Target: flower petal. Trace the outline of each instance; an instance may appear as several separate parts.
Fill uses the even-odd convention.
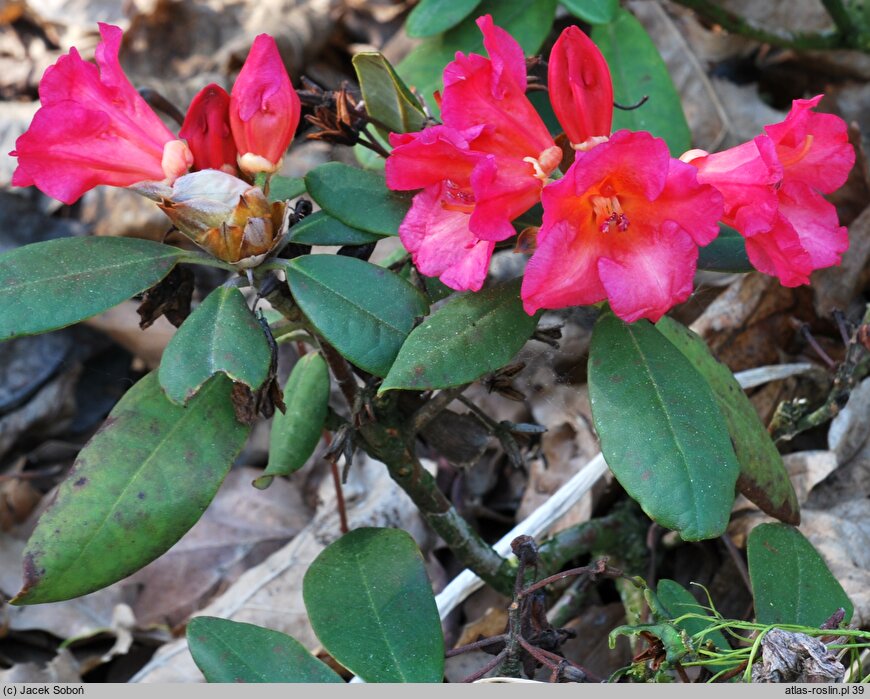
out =
[[[404,246],[412,255],[414,263],[422,274],[440,278],[444,284],[456,290],[479,290],[485,280],[495,243],[479,240],[468,229],[469,215],[463,212],[446,209],[441,204],[442,187],[437,185],[425,189],[415,196],[410,209],[399,229],[399,236]]]
[[[803,247],[795,229],[784,217],[778,216],[774,222],[774,226],[768,231],[756,234],[746,239],[747,254],[752,265],[761,272],[778,278],[783,286],[794,287],[811,282],[809,276],[813,269],[811,257]]]
[[[670,159],[666,186],[656,201],[655,207],[649,206],[640,210],[640,217],[634,212],[631,220],[640,224],[660,229],[668,223],[673,223],[685,232],[699,245],[707,245],[719,235],[718,221],[722,218],[723,206],[723,197],[714,187],[698,183],[697,169],[676,159]]]
[[[745,236],[751,236],[770,229],[775,219],[778,205],[776,193],[773,187],[782,177],[783,170],[777,157],[775,145],[769,137],[762,135],[750,141],[724,151],[689,160],[690,164],[699,169],[698,181],[714,186],[723,196],[725,207],[723,222],[735,228]]]
[[[802,248],[808,252],[813,270],[840,264],[842,253],[848,249],[849,242],[847,228],[839,225],[836,208],[810,187],[799,182],[790,182],[786,181],[779,191],[779,210],[782,216],[786,218],[796,232]]]
[[[687,233],[673,224],[660,230],[649,229],[625,237],[622,244],[613,245],[610,256],[599,258],[597,265],[599,274],[614,313],[626,322],[633,322],[641,318],[655,322],[676,304],[686,300],[692,292],[698,254],[698,248]]]
[[[517,157],[536,157],[554,144],[552,138],[538,113],[526,96],[526,65],[521,47],[506,31],[494,25],[491,17],[487,15],[478,19],[477,23],[484,35],[484,44],[490,56],[489,60],[481,55],[456,53],[456,59],[444,69],[444,89],[441,103],[442,119],[445,125],[460,130],[484,124],[490,127],[479,136],[472,145],[473,149]]]
[[[607,293],[599,278],[597,260],[605,251],[598,236],[584,235],[585,229],[571,225],[568,220],[561,220],[549,227],[542,227],[538,234],[536,250],[527,264],[521,290],[521,295],[525,311],[530,315],[542,308],[554,309],[577,305],[586,305],[605,300]]]
[[[812,108],[816,106],[823,96],[819,95],[809,100],[794,100],[792,108],[783,122],[766,126],[765,130],[775,144],[778,156],[784,167],[786,181],[799,181],[824,193],[833,192],[844,183],[855,161],[855,152],[848,139],[847,124],[835,115],[812,112]]]
[[[139,143],[130,142],[105,112],[88,109],[78,103],[69,101],[42,108],[36,113],[29,129],[16,140],[16,150],[11,153],[18,157],[19,166],[13,181],[16,185],[33,183],[43,192],[67,204],[72,204],[85,192],[100,184],[126,187],[144,180],[161,180],[165,177],[162,165],[162,152],[155,158],[151,152],[142,150]]]
[[[387,186],[394,190],[412,190],[430,186],[449,179],[460,187],[469,187],[471,171],[482,155],[469,150],[469,139],[477,136],[483,129],[482,125],[462,132],[439,124],[414,134],[391,134],[391,142],[394,147],[386,161],[385,172]]]
[[[533,166],[527,162],[511,158],[489,155],[481,159],[471,174],[471,184],[475,200],[474,210],[471,215],[470,228],[478,238],[493,241],[500,241],[512,237],[516,232],[510,222],[536,204],[541,198],[542,182],[535,174]]]

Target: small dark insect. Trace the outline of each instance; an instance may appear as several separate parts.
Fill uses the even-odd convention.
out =
[[[519,402],[525,400],[525,395],[512,386],[514,378],[527,366],[523,361],[507,366],[486,376],[481,380],[481,384],[486,388],[489,393],[495,392],[511,400]]]

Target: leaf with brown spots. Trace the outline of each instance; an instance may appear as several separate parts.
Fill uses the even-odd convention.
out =
[[[27,545],[24,557],[24,586],[11,603],[30,604],[59,601],[90,593],[128,576],[165,552],[198,520],[211,501],[248,436],[249,428],[237,422],[229,399],[230,381],[221,375],[208,382],[186,408],[168,402],[153,372],[130,389],[112,411],[109,426],[99,431],[83,449],[53,504],[45,511]]]

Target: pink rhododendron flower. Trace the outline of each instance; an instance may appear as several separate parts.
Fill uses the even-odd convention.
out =
[[[689,298],[700,245],[706,245],[716,237],[723,207],[721,195],[711,186],[699,184],[695,168],[670,157],[665,142],[644,132],[618,131],[609,140],[586,151],[577,151],[575,161],[563,178],[543,189],[544,218],[537,239],[537,247],[527,266],[521,293],[525,309],[530,315],[539,309],[591,304],[608,299],[615,314],[629,323],[644,317],[655,322],[674,305]]]
[[[411,210],[399,230],[400,237],[422,273],[438,275],[445,284],[459,290],[481,288],[495,243],[515,234],[511,221],[539,201],[544,182],[559,163],[562,155],[525,93],[527,82],[525,59],[519,45],[506,31],[494,25],[490,15],[477,19],[489,57],[461,53],[444,69],[444,89],[441,99],[443,126],[432,127],[416,134],[391,134],[394,149],[386,164],[387,185],[394,190],[426,189],[416,196]],[[465,260],[461,251],[472,255],[472,261]]]
[[[707,154],[702,151],[690,151],[681,158],[698,168],[700,181],[714,185],[725,197],[726,215],[723,222],[734,227],[744,236],[749,260],[760,271],[778,277],[784,286],[794,286],[809,283],[809,275],[814,270],[838,264],[848,245],[847,229],[839,224],[836,210],[821,194],[833,192],[844,183],[855,161],[854,149],[848,141],[846,124],[837,116],[812,112],[822,96],[807,100],[796,100],[784,122],[764,127],[766,133],[747,143],[719,153]]]
[[[301,104],[282,61],[274,39],[270,35],[262,34],[257,37],[231,91],[229,113],[231,129],[239,154],[238,163],[242,170],[248,174],[277,171],[299,123]]]
[[[237,148],[230,128],[229,117],[230,95],[217,84],[209,84],[198,93],[193,100],[186,115],[179,135],[186,140],[192,152],[195,170],[218,169],[234,175],[237,171]]]
[[[27,131],[17,139],[16,148],[9,154],[18,158],[18,165],[11,182],[16,186],[35,185],[45,193],[68,204],[75,202],[85,191],[102,184],[126,187],[144,181],[172,181],[184,173],[193,162],[189,149],[169,131],[124,75],[118,60],[122,31],[117,27],[100,23],[101,41],[96,50],[96,65],[84,61],[75,48],[47,69],[39,85],[40,108]]]

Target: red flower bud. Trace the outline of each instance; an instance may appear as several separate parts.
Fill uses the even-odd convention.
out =
[[[194,98],[186,115],[179,135],[186,140],[193,154],[195,170],[218,169],[234,175],[237,171],[237,150],[230,127],[229,116],[230,96],[223,88],[213,83],[202,89]]]
[[[274,39],[267,34],[257,36],[246,61],[233,87],[230,98],[230,124],[239,155],[238,161],[242,170],[250,174],[257,172],[273,172],[277,170],[299,123],[301,105],[280,56]]]
[[[609,69],[601,52],[589,38],[576,26],[570,26],[564,30],[554,46],[550,55],[548,70],[548,81],[550,100],[555,113],[571,143],[576,146],[592,138],[609,136],[611,131],[613,108],[613,89]]]

